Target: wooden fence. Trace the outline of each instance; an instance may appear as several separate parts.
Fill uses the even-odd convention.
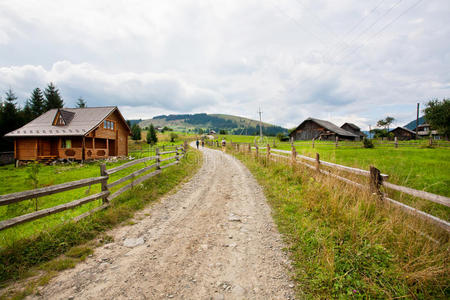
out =
[[[365,170],[337,164],[321,160],[317,152],[315,158],[297,154],[294,146],[291,151],[286,150],[272,149],[269,144],[263,148],[247,143],[232,143],[229,145],[232,150],[246,153],[253,154],[257,157],[264,155],[267,159],[278,158],[289,160],[293,164],[299,164],[325,175],[333,177],[341,181],[359,188],[371,191],[379,196],[380,200],[388,202],[398,207],[406,212],[422,218],[441,227],[448,232],[450,232],[450,223],[446,221],[414,208],[388,197],[388,194],[382,191],[381,187],[385,187],[385,191],[392,190],[407,194],[411,196],[427,200],[450,207],[450,198],[394,184],[388,182],[389,176],[380,172],[381,171],[371,165],[370,170]],[[369,178],[369,184],[362,184],[331,172],[334,170],[338,170]],[[209,146],[219,146],[213,142],[208,142]],[[274,153],[275,151],[282,154]]]
[[[111,169],[107,169],[105,164],[100,165],[100,177],[89,178],[36,189],[3,195],[0,195],[0,206],[16,203],[26,200],[41,197],[96,184],[101,184],[101,192],[74,201],[49,208],[40,210],[6,220],[0,222],[0,231],[17,225],[60,212],[80,206],[98,199],[102,199],[102,205],[91,210],[74,218],[77,221],[91,214],[96,211],[106,208],[110,205],[110,201],[124,192],[150,178],[162,172],[162,170],[178,163],[181,158],[185,155],[187,148],[187,142],[182,146],[178,146],[168,151],[162,151],[158,148],[155,149],[156,155],[133,160]],[[131,173],[113,182],[108,183],[110,175],[140,163],[145,163],[149,161],[154,161],[154,163]],[[131,180],[129,183],[113,193],[111,193],[111,188]],[[156,170],[138,178],[138,176],[154,168]],[[161,159],[161,155],[168,155],[173,154],[175,155]],[[161,162],[172,161],[172,162],[162,165]]]

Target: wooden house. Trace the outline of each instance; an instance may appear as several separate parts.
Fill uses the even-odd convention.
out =
[[[131,133],[130,129],[117,107],[90,107],[88,108],[71,108],[53,109],[48,111],[22,127],[5,135],[5,137],[14,138],[14,151],[15,159],[20,161],[66,159],[83,160],[107,158],[113,156],[128,156],[128,137]]]
[[[343,129],[328,121],[313,118],[309,118],[304,121],[295,129],[289,134],[291,140],[310,140],[314,139],[319,140],[330,140],[335,141],[337,136],[341,140],[356,140],[358,136],[350,132]]]
[[[398,127],[393,130],[389,132],[393,134],[395,138],[396,136],[398,140],[408,140],[415,139],[416,135],[415,132],[408,129],[404,127]]]
[[[417,128],[418,137],[423,138],[429,138],[430,136],[434,139],[436,140],[440,139],[440,136],[437,131],[432,129],[430,125],[426,123],[420,124]],[[412,130],[415,132],[416,131],[416,127]]]
[[[357,136],[356,140],[363,140],[366,135],[362,132],[361,132],[360,128],[356,125],[352,123],[345,123],[340,127],[343,129],[356,135]]]

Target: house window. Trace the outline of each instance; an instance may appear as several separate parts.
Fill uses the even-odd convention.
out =
[[[104,123],[104,128],[107,129],[114,130],[114,122],[112,121],[105,120]]]
[[[65,124],[64,120],[61,115],[58,115],[55,125],[58,126],[64,126]]]
[[[67,149],[72,148],[72,146],[71,139],[62,139],[62,143],[61,148]]]

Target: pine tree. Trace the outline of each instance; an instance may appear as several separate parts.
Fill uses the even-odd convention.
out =
[[[46,109],[49,110],[55,108],[63,108],[64,104],[64,103],[59,93],[59,91],[52,82],[50,82],[44,92],[45,97],[46,99],[45,103],[46,105]]]
[[[30,100],[26,100],[26,103],[24,107],[20,112],[21,118],[22,123],[25,124],[31,121],[37,117],[33,112],[32,109],[32,105]]]
[[[32,93],[29,101],[30,107],[33,117],[37,117],[44,113],[46,109],[45,100],[43,96],[43,94],[40,88],[35,88]]]
[[[3,103],[3,107],[1,111],[0,120],[0,134],[1,140],[0,145],[0,149],[5,150],[11,150],[14,144],[9,140],[4,139],[3,136],[7,133],[16,129],[21,126],[21,122],[16,101],[17,97],[10,88],[5,95],[5,100]]]
[[[87,102],[81,97],[80,97],[77,102],[77,107],[80,108],[86,108],[87,106]]]
[[[131,131],[132,133],[132,140],[137,141],[141,140],[141,128],[136,124],[135,123],[132,127]]]
[[[155,145],[156,144],[158,140],[155,128],[154,128],[153,124],[150,124],[149,129],[147,133],[147,143],[153,145]]]

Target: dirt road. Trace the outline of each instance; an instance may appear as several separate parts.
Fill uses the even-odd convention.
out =
[[[290,299],[294,297],[293,286],[288,277],[288,260],[282,251],[283,245],[270,214],[270,209],[260,187],[246,168],[236,159],[219,151],[204,148],[204,164],[195,176],[176,191],[159,202],[136,214],[135,220],[136,224],[118,228],[108,233],[114,237],[114,242],[96,249],[94,255],[72,269],[64,271],[39,291],[41,295],[32,297],[48,299],[252,299]]]

